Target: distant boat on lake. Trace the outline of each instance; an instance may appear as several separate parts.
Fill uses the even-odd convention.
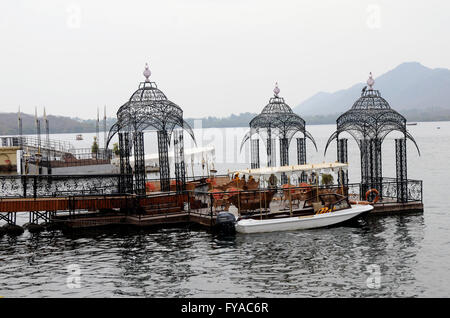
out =
[[[78,134],[77,136],[76,134],[76,140],[83,140],[83,138],[82,134]]]
[[[411,122],[409,123],[405,124],[409,126],[413,126],[417,125],[417,122]]]

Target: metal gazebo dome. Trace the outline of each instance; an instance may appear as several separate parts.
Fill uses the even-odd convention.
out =
[[[366,110],[373,109],[378,110],[387,109],[391,109],[390,105],[389,104],[385,99],[381,97],[379,91],[375,90],[365,90],[364,92],[363,90],[361,97],[355,102],[351,108],[353,110]]]
[[[389,103],[382,97],[379,91],[372,88],[375,82],[370,72],[370,76],[367,82],[369,89],[365,86],[362,91],[361,96],[353,105],[350,110],[339,116],[336,122],[337,128],[328,140],[325,149],[325,154],[332,140],[336,139],[338,144],[338,162],[347,162],[347,139],[339,139],[340,135],[345,132],[349,133],[356,141],[360,149],[361,155],[361,183],[367,187],[376,188],[381,194],[382,190],[381,187],[383,179],[382,173],[381,146],[386,136],[393,131],[397,131],[404,135],[402,139],[396,139],[397,169],[397,177],[400,183],[406,183],[406,139],[410,139],[416,147],[420,156],[420,151],[416,142],[407,130],[406,125],[406,118],[390,107]],[[341,182],[348,182],[346,175]],[[406,188],[398,189],[399,193],[406,190]]]
[[[158,89],[156,83],[150,82],[149,78],[151,74],[147,64],[143,73],[146,78],[144,82],[141,82],[138,89],[133,93],[128,101],[120,107],[117,113],[117,122],[110,128],[107,143],[108,145],[112,138],[117,132],[119,136],[120,159],[121,174],[125,176],[121,186],[122,191],[131,192],[133,187],[132,170],[129,164],[130,151],[133,145],[135,158],[134,179],[134,192],[138,194],[145,194],[145,173],[144,152],[143,131],[150,127],[157,130],[158,139],[159,165],[160,170],[161,190],[167,192],[170,188],[170,174],[168,156],[168,149],[174,128],[179,127],[187,131],[191,137],[195,140],[194,134],[192,129],[183,118],[183,111],[179,106],[167,99],[166,95],[162,91]],[[176,154],[175,158],[181,161],[175,163],[177,187],[180,181],[184,186],[184,162],[183,135],[182,131],[178,131],[174,139],[174,143]],[[133,138],[132,145],[130,138]],[[183,180],[179,180],[179,176]]]
[[[398,131],[404,134],[406,138],[410,139],[415,145],[420,155],[420,152],[416,142],[406,129],[406,118],[390,107],[389,103],[383,98],[378,90],[373,90],[374,81],[370,72],[370,77],[368,81],[369,89],[364,88],[359,99],[355,101],[350,110],[349,110],[337,118],[337,129],[330,137],[327,142],[325,149],[325,153],[332,140],[337,139],[340,133],[347,132],[355,138],[361,149],[361,141],[367,139],[378,139],[382,142],[387,135],[393,131]]]
[[[143,75],[147,75],[145,82],[140,83],[139,87],[131,96],[128,102],[120,107],[117,113],[117,121],[113,126],[110,131],[108,142],[110,141],[113,135],[121,129],[138,130],[144,130],[151,127],[157,130],[166,130],[169,138],[176,125],[186,130],[191,136],[195,140],[194,134],[190,126],[183,119],[183,111],[179,106],[167,99],[166,95],[162,91],[158,89],[156,83],[149,81],[150,71],[147,64]]]
[[[246,134],[241,144],[241,148],[247,140],[251,138],[255,133],[264,135],[264,132],[268,133],[267,130],[271,130],[271,134],[283,138],[288,138],[289,142],[296,133],[300,132],[304,134],[306,138],[310,139],[313,143],[317,150],[314,138],[312,136],[306,129],[306,123],[301,117],[293,112],[289,105],[285,103],[283,98],[276,96],[269,100],[269,103],[264,108],[261,113],[250,121],[250,132]]]
[[[285,113],[293,113],[292,109],[285,103],[283,98],[276,96],[270,99],[268,104],[264,107],[261,113],[264,114]]]
[[[280,166],[289,165],[289,159],[288,154],[290,142],[296,133],[300,133],[304,136],[301,138],[297,138],[297,146],[298,164],[306,164],[306,138],[311,139],[317,151],[317,147],[313,137],[306,129],[305,121],[298,115],[293,112],[290,106],[286,104],[283,98],[278,96],[280,90],[277,84],[274,90],[274,97],[270,98],[269,103],[263,108],[262,112],[251,120],[249,124],[250,130],[244,137],[241,143],[241,151],[244,144],[250,139],[251,141],[251,164],[252,168],[257,168],[260,166],[259,153],[259,139],[251,139],[256,134],[262,138],[266,145],[268,162],[268,166],[275,166],[275,148],[276,146],[274,137],[278,137],[280,141]]]

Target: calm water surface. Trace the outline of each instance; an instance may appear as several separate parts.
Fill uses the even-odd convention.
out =
[[[340,296],[345,297],[378,296],[409,297],[448,297],[450,293],[450,223],[448,199],[450,195],[448,162],[450,158],[450,121],[409,126],[410,131],[420,145],[421,157],[408,142],[408,168],[409,178],[424,180],[424,213],[399,216],[369,217],[349,225],[326,229],[236,236],[227,238],[218,238],[205,231],[192,228],[178,228],[149,231],[121,232],[114,231],[90,232],[73,236],[64,235],[60,232],[44,232],[38,235],[24,234],[15,238],[6,235],[0,238],[0,296],[11,297],[187,297],[250,297],[254,296],[293,297],[321,297]],[[217,167],[221,170],[247,166],[248,153],[235,151],[246,129],[204,129],[198,143],[215,143]],[[336,147],[332,144],[325,158],[322,151],[334,125],[320,125],[307,128],[316,139],[319,148],[317,153],[312,151],[312,145],[308,143],[308,161],[335,160]],[[385,176],[395,176],[394,144],[392,135],[383,145],[383,168]],[[359,177],[359,155],[354,142],[349,142],[350,179],[356,182]],[[375,289],[367,287],[367,265],[379,265],[381,274],[381,286]],[[66,267],[74,263],[80,268],[80,288],[68,288],[67,283],[69,275]],[[62,135],[57,137],[72,140],[74,135]],[[151,150],[153,136],[145,140]],[[26,214],[19,216],[20,222],[27,222]],[[291,160],[296,160],[293,149]]]

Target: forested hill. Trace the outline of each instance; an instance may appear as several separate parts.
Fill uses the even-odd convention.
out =
[[[196,120],[201,120],[201,127],[206,128],[246,127],[248,127],[249,123],[253,117],[257,115],[256,113],[242,113],[238,115],[233,114],[227,117],[210,117],[194,119],[195,118],[187,118],[186,120],[193,129],[198,127],[195,123]],[[60,116],[48,116],[50,129],[50,133],[82,133],[95,132],[95,120],[83,120]],[[450,110],[443,108],[431,108],[420,110],[408,110],[400,112],[405,116],[409,122],[430,121],[450,121]],[[0,135],[16,135],[18,131],[17,113],[0,113]],[[342,113],[330,113],[332,114],[302,116],[308,125],[325,124],[335,124],[337,117]],[[33,115],[22,114],[23,134],[34,134],[36,131],[34,119]],[[116,119],[115,118],[107,118],[107,127],[108,131]],[[44,125],[41,120],[41,132],[44,133]],[[100,131],[103,131],[103,120],[100,123]]]
[[[96,132],[96,120],[83,120],[69,117],[48,115],[50,133],[71,133]],[[14,135],[18,134],[18,113],[0,113],[0,135]],[[36,131],[35,120],[34,115],[32,115],[21,113],[23,134],[34,134]],[[112,118],[107,118],[107,129],[116,121]],[[41,133],[44,133],[45,129],[43,121],[41,116]],[[103,131],[103,120],[100,123],[100,131]]]
[[[428,68],[417,62],[410,62],[400,64],[395,68],[383,74],[375,76],[375,82],[374,89],[379,90],[382,97],[386,99],[392,108],[398,111],[410,120],[418,121],[437,120],[442,120],[441,115],[448,121],[450,117],[450,70],[445,68]],[[302,116],[327,115],[335,113],[341,113],[351,108],[354,102],[360,97],[362,88],[368,84],[364,83],[357,83],[351,87],[334,92],[320,92],[300,103],[297,107],[293,107],[294,111]]]

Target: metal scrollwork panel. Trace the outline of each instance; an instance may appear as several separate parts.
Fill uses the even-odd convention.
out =
[[[105,194],[112,194],[118,192],[118,187],[119,175],[93,175],[91,176],[30,176],[24,177],[18,176],[4,177],[0,178],[0,197],[50,197],[72,195]]]

